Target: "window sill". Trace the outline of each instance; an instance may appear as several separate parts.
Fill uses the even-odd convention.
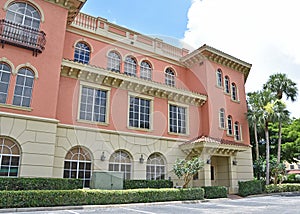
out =
[[[233,134],[226,133],[226,136],[230,137],[234,137]]]
[[[33,110],[31,107],[27,107],[19,106],[8,104],[0,104],[0,107],[3,108],[7,108],[12,109],[25,111],[30,112]]]
[[[102,122],[98,122],[86,120],[81,119],[77,119],[77,122],[82,123],[93,125],[95,125],[108,126],[109,124],[110,123]]]
[[[224,91],[224,94],[228,96],[231,96],[231,93],[228,93]]]
[[[223,89],[223,86],[215,85],[216,88]]]
[[[233,100],[231,97],[231,101],[239,104],[241,102],[238,100]]]
[[[190,135],[186,133],[187,134],[181,133],[176,133],[168,131],[169,136],[170,135],[183,136],[187,137]]]
[[[147,132],[151,132],[154,130],[152,129],[141,128],[135,127],[127,126],[127,129],[131,130],[142,131]]]

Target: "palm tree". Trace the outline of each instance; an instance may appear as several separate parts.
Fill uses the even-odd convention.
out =
[[[253,127],[254,131],[255,144],[256,150],[256,160],[259,161],[259,149],[257,128],[260,124],[261,117],[261,113],[259,103],[259,92],[251,92],[247,94],[247,101],[248,105],[247,118],[250,126]]]
[[[265,85],[264,83],[264,89],[268,89],[274,93],[278,100],[281,100],[284,94],[288,100],[290,98],[293,102],[296,100],[298,89],[295,82],[294,82],[285,75],[287,74],[278,73],[270,76],[269,79]],[[277,163],[278,164],[280,163],[281,149],[281,136],[282,118],[278,118],[279,129],[278,136],[279,134],[278,142]],[[285,103],[281,103],[277,108],[277,109],[282,112],[280,114],[285,117],[284,112],[286,113],[283,107]]]
[[[277,99],[274,104],[273,109],[274,113],[273,114],[274,121],[278,121],[278,142],[277,161],[277,166],[279,166],[280,165],[281,151],[282,130],[282,122],[285,122],[289,120],[289,117],[290,113],[286,108],[286,106],[284,102],[280,100]],[[278,173],[275,173],[274,184],[277,184]]]
[[[269,122],[271,122],[274,111],[273,109],[274,105],[274,96],[272,96],[272,92],[269,90],[264,90],[259,93],[259,104],[261,107],[261,118],[263,121],[265,135],[266,143],[266,183],[268,186],[270,179],[270,149],[269,130]]]
[[[295,82],[294,82],[286,76],[287,75],[282,73],[278,73],[270,76],[268,81],[263,85],[264,89],[268,89],[272,91],[276,95],[277,99],[281,100],[283,96],[284,93],[288,100],[290,98],[293,103],[296,99],[298,91],[298,89]]]

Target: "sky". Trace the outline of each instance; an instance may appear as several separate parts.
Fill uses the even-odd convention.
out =
[[[149,1],[135,0],[87,0],[81,12],[97,17],[99,16],[105,18],[109,21],[122,26],[146,35],[162,38],[167,42],[174,44],[182,44],[190,49],[195,49],[205,44],[213,47],[253,65],[246,83],[246,92],[250,92],[260,90],[271,74],[280,73],[286,73],[289,78],[296,82],[300,90],[300,11],[300,0],[192,0],[153,0]],[[297,100],[293,103],[286,101],[288,110],[291,111],[291,117],[300,118],[300,91]]]

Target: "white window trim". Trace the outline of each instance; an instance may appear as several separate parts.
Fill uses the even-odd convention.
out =
[[[110,94],[111,88],[105,86],[101,86],[96,84],[85,82],[80,82],[79,93],[78,103],[77,116],[77,122],[92,124],[96,124],[108,126],[109,125],[109,121],[110,113],[109,115],[110,105]],[[105,115],[106,113],[105,122],[98,122],[86,120],[80,119],[80,108],[82,92],[82,87],[84,86],[96,89],[97,90],[103,90],[107,92],[106,101],[106,110]]]
[[[168,127],[168,134],[172,135],[185,136],[189,136],[190,132],[189,127],[189,107],[190,106],[186,105],[180,103],[169,101],[168,102],[168,113],[167,111],[168,117],[168,123],[167,121]],[[180,107],[186,108],[186,133],[180,133],[170,132],[170,113],[169,115],[170,109],[170,105],[174,105]]]
[[[223,84],[224,77],[223,79],[223,73],[221,69],[220,68],[221,78],[221,82],[220,80],[221,85],[218,85],[219,80],[218,76],[219,68],[217,69],[215,75],[216,73],[216,87],[219,88],[223,89],[224,85]]]
[[[139,130],[146,131],[150,132],[153,131],[153,119],[154,101],[154,97],[144,95],[132,92],[128,92],[128,99],[127,116],[127,128],[131,130]],[[149,129],[143,128],[134,127],[130,126],[130,120],[129,116],[130,110],[130,97],[135,97],[148,100],[150,101],[150,108],[149,123],[150,127]]]
[[[236,83],[234,83],[235,85],[236,91],[235,89],[236,93],[236,100],[233,99],[233,95],[232,92],[233,92],[232,88],[232,84],[230,84],[231,93],[230,91],[231,102],[232,101],[238,103],[240,102],[239,97],[239,90]]]
[[[220,108],[218,113],[219,117],[219,128],[223,130],[226,130],[226,118],[225,109],[224,108]],[[221,114],[221,109],[223,109],[223,115],[224,123],[224,127],[221,126],[221,117],[220,112]]]
[[[223,82],[224,86],[224,93],[227,95],[231,95],[231,87],[230,78],[226,75],[224,78],[224,84]],[[228,78],[228,82],[229,92],[226,92],[226,76]]]
[[[232,115],[231,118],[231,128],[232,134],[229,133],[228,116],[226,118],[226,125],[227,133],[226,131],[227,136],[234,136],[234,125]]]

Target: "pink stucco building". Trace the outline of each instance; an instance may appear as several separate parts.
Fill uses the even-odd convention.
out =
[[[123,171],[125,179],[172,179],[176,183],[181,184],[172,171],[172,166],[177,158],[201,157],[205,162],[205,166],[194,179],[190,185],[195,186],[221,185],[228,187],[230,192],[237,192],[237,181],[252,179],[252,161],[248,127],[246,116],[247,110],[244,85],[252,65],[205,44],[193,52],[170,45],[157,38],[153,38],[114,24],[105,19],[93,17],[79,12],[86,0],[2,0],[0,7],[0,176],[78,178],[82,178],[88,188],[92,172],[98,171]]]

